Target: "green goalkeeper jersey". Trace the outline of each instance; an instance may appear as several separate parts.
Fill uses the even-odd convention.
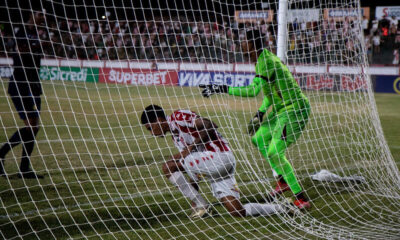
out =
[[[256,71],[256,75],[251,84],[243,87],[229,87],[228,93],[231,95],[247,97],[256,97],[262,88],[264,95],[263,103],[259,110],[265,113],[272,104],[272,111],[276,113],[289,110],[299,110],[308,106],[308,99],[302,92],[299,86],[290,72],[286,65],[282,63],[278,57],[269,51],[265,49],[258,58],[255,69]]]

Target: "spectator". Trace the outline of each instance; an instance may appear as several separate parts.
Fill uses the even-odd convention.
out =
[[[394,25],[397,29],[398,23],[398,21],[396,17],[394,16],[392,16],[390,20],[390,25]]]
[[[380,53],[380,49],[381,39],[378,33],[376,32],[372,39],[373,44],[374,48],[374,54],[378,54]]]
[[[328,26],[329,24],[329,30],[331,34],[333,32],[336,31],[336,23],[334,19],[332,17],[329,21],[329,22]]]
[[[394,56],[392,63],[394,65],[398,65],[399,63],[400,56],[399,51],[399,49],[395,49],[393,52],[393,56]]]
[[[259,29],[266,45],[272,51],[276,51],[276,23],[268,23],[264,19],[255,24],[249,22],[239,23],[232,19],[224,19],[219,22],[197,22],[186,17],[164,20],[160,18],[150,21],[129,21],[109,20],[105,21],[99,20],[86,21],[68,19],[68,20],[59,19],[46,22],[47,26],[38,27],[38,34],[43,46],[44,55],[50,58],[59,58],[103,60],[128,59],[155,59],[187,61],[211,61],[234,62],[247,61],[240,49],[240,43],[244,38],[245,29]],[[362,28],[360,29],[351,18],[347,17],[342,21],[332,18],[316,22],[305,22],[295,19],[289,29],[289,60],[299,57],[292,55],[308,56],[304,59],[318,59],[322,61],[330,59],[322,49],[330,49],[332,56],[340,51],[344,51],[353,45],[357,46],[358,41],[349,42],[348,39],[360,36],[360,30],[364,32],[366,47],[376,53],[373,60],[390,64],[392,60],[393,49],[398,49],[400,45],[400,34],[398,21],[394,16],[380,21],[376,18],[370,26],[368,18],[364,17],[361,23]],[[13,33],[2,31],[2,54],[7,55],[12,49],[13,43],[12,39]],[[343,59],[335,58],[335,62],[343,61]],[[367,37],[368,33],[372,34]]]
[[[367,55],[369,63],[371,63],[372,59],[372,51],[371,36],[367,35],[367,37],[366,35],[364,39],[365,43],[365,48],[367,52]]]
[[[327,34],[329,30],[329,24],[327,20],[323,20],[322,23],[322,30],[324,34]]]
[[[350,21],[349,17],[345,17],[345,20],[343,22],[343,35],[345,35],[345,36],[349,34],[350,30]]]
[[[394,37],[397,33],[397,25],[395,23],[391,23],[389,32],[390,34],[390,36]]]
[[[363,18],[362,25],[362,29],[364,33],[364,35],[367,35],[368,33],[369,24],[369,20],[365,15]]]
[[[307,30],[307,22],[304,22],[304,21],[299,25],[301,26],[301,30],[302,32],[306,32]]]
[[[396,35],[394,42],[394,48],[398,49],[399,47],[400,49],[400,35]]]
[[[345,55],[347,58],[347,62],[349,63],[353,62],[351,61],[355,54],[354,53],[354,42],[351,38],[346,41],[346,48]]]
[[[381,29],[382,36],[384,37],[388,37],[389,35],[389,27],[387,26],[383,26]]]
[[[372,35],[374,35],[378,29],[379,25],[379,21],[376,17],[372,22],[372,27],[370,33]]]

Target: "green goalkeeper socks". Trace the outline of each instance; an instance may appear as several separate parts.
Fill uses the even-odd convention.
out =
[[[286,142],[280,139],[272,139],[269,145],[266,145],[263,140],[263,137],[256,138],[252,138],[254,144],[256,145],[263,156],[267,159],[271,166],[276,172],[278,175],[282,175],[285,181],[289,186],[293,193],[296,194],[302,191],[302,189],[293,171],[293,169],[290,163],[285,156],[285,151],[287,147]]]
[[[281,174],[286,183],[288,184],[291,190],[294,194],[296,194],[302,191],[302,189],[293,171],[293,168],[284,155],[277,158],[280,158],[277,165],[275,161],[269,161],[272,167],[278,174]],[[273,165],[275,165],[275,167],[272,166]],[[282,171],[280,173],[278,171]]]

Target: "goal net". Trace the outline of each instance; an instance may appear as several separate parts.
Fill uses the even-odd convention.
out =
[[[358,0],[288,0],[284,20],[278,23],[279,0],[259,1],[236,0],[176,1],[124,1],[45,0],[39,1],[5,1],[0,8],[0,69],[0,144],[4,146],[15,132],[25,126],[8,91],[10,81],[24,81],[13,76],[13,57],[23,50],[16,48],[16,42],[24,38],[32,57],[41,57],[40,66],[21,65],[28,80],[37,69],[42,88],[39,130],[35,140],[26,141],[35,143],[30,159],[30,168],[44,179],[19,178],[21,153],[27,150],[26,143],[13,147],[3,158],[6,177],[0,178],[0,239],[68,239],[72,238],[141,239],[317,239],[399,238],[400,234],[400,178],[399,171],[384,139],[371,84],[361,21],[372,9],[361,8]],[[203,99],[199,84],[245,86],[251,83],[255,75],[255,64],[242,47],[249,29],[258,29],[265,49],[280,55],[311,104],[311,114],[303,134],[285,153],[312,205],[312,209],[294,214],[238,218],[233,218],[214,196],[206,179],[199,182],[200,192],[213,208],[214,216],[193,221],[189,216],[192,205],[163,174],[162,165],[177,151],[170,136],[156,139],[139,121],[145,107],[151,104],[161,105],[168,116],[178,109],[188,109],[216,123],[219,131],[229,143],[237,162],[235,175],[243,203],[264,202],[267,194],[275,187],[276,179],[269,164],[252,143],[246,127],[262,104],[262,93],[253,98],[235,97],[222,93]],[[274,201],[288,207],[293,195],[290,191]],[[25,29],[27,34],[19,34]]]

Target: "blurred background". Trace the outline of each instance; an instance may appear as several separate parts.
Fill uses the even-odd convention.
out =
[[[126,1],[118,0],[106,3],[100,0],[57,0],[53,1],[1,1],[0,6],[0,57],[6,57],[13,49],[13,36],[23,22],[27,21],[31,12],[44,13],[43,20],[38,28],[46,57],[88,60],[111,60],[140,59],[147,60],[207,62],[248,62],[248,56],[242,55],[239,42],[245,37],[245,30],[251,28],[260,29],[266,47],[276,52],[276,3],[253,3],[242,1],[217,2],[213,1]],[[328,16],[314,20],[289,19],[289,46],[288,59],[302,51],[304,63],[328,62],[343,63],[351,63],[351,49],[356,48],[359,43],[354,36],[359,36],[358,23],[362,26],[369,64],[392,65],[399,65],[400,27],[398,23],[399,10],[383,8],[389,6],[396,7],[396,1],[381,1],[361,0],[364,18],[362,22],[355,22],[350,16],[339,22]],[[272,11],[269,17],[264,20],[246,21],[234,15],[237,11],[256,10]],[[309,1],[303,8],[320,8],[318,1]],[[330,58],[323,58],[321,53],[325,51],[336,53]],[[299,2],[293,0],[289,7],[295,9]],[[339,7],[341,1],[336,1]]]

